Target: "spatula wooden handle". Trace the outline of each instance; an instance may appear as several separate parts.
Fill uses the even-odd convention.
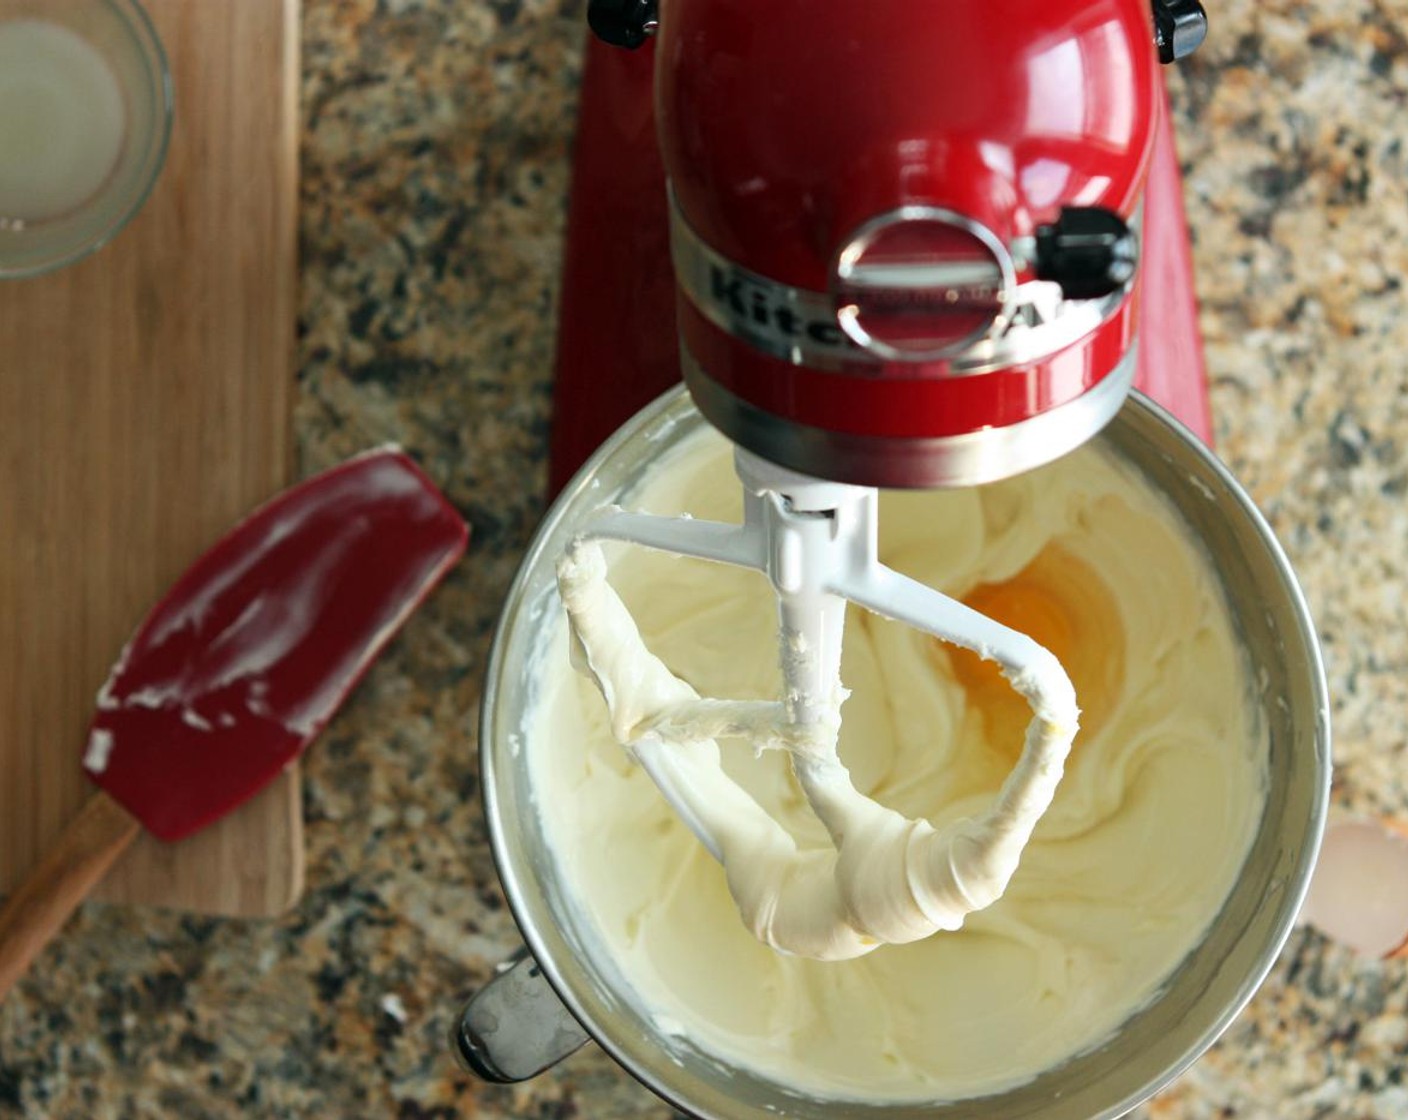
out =
[[[139,821],[108,794],[100,792],[91,799],[0,910],[0,1001],[5,996],[115,861],[141,830]]]

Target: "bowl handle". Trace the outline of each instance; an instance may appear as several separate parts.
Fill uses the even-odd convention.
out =
[[[454,1031],[454,1050],[462,1066],[488,1082],[513,1083],[531,1079],[575,1052],[590,1036],[567,1010],[533,958],[525,949],[499,966],[490,982],[469,1000]]]

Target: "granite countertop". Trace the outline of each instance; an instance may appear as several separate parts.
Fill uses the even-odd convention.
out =
[[[519,942],[492,868],[480,809],[474,722],[494,614],[543,507],[555,298],[584,20],[579,0],[305,0],[299,468],[307,473],[389,439],[411,446],[475,528],[470,556],[383,659],[310,756],[306,768],[308,891],[299,906],[276,922],[236,922],[90,905],[0,1012],[0,1116],[100,1120],[150,1117],[653,1118],[673,1114],[592,1048],[524,1088],[483,1087],[456,1069],[445,1041],[461,1002]],[[1408,316],[1401,314],[1408,263],[1407,21],[1405,0],[1222,0],[1207,45],[1172,78],[1221,452],[1267,513],[1299,570],[1323,638],[1334,703],[1339,805],[1408,816],[1408,610],[1404,574],[1408,519]],[[1408,964],[1360,960],[1309,931],[1296,932],[1263,990],[1214,1050],[1139,1119],[1386,1120],[1408,1116]]]

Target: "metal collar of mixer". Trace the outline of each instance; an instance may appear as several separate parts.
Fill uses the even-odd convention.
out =
[[[1133,384],[1137,365],[1137,346],[1133,346],[1110,374],[1075,400],[1005,427],[992,427],[955,435],[903,441],[825,429],[781,420],[729,391],[704,372],[685,346],[681,356],[684,381],[701,412],[734,442],[758,452],[765,448],[768,458],[793,470],[842,482],[902,487],[979,485],[1044,465],[1075,449],[1102,430],[1120,410]]]

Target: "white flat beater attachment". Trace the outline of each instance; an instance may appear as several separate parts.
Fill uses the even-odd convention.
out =
[[[1078,725],[1079,712],[1070,680],[1055,657],[1033,640],[878,562],[876,490],[800,476],[739,449],[735,462],[746,493],[742,526],[609,510],[575,541],[558,566],[558,584],[571,626],[574,659],[595,681],[607,701],[614,735],[637,759],[681,818],[721,864],[745,923],[755,936],[778,951],[818,959],[845,959],[961,926],[966,916],[1001,898],[1037,821],[1051,802]],[[856,789],[836,751],[845,691],[839,678],[846,601],[993,660],[1034,711],[1019,760],[985,814],[938,829],[882,806]],[[777,592],[784,691],[780,702],[702,698],[648,651],[627,609],[608,583],[601,538],[763,571]],[[797,782],[835,847],[806,850],[723,770],[716,739],[741,736],[757,748],[788,750]]]

